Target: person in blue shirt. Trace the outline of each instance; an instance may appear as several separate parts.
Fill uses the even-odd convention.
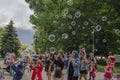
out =
[[[72,51],[72,53],[70,57],[65,59],[65,62],[66,60],[68,64],[67,65],[67,73],[68,77],[67,80],[78,80],[79,74],[79,66],[80,62],[79,55],[77,51]]]
[[[15,71],[15,76],[14,74],[13,80],[21,80],[23,75],[24,75],[24,65],[22,64],[18,64],[17,68],[16,65],[12,65],[13,70]]]

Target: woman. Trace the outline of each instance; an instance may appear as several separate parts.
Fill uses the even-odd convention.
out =
[[[67,80],[78,80],[79,72],[79,66],[80,62],[78,52],[77,51],[73,51],[70,57],[65,60],[68,61],[67,71],[68,75],[68,76]]]
[[[83,57],[81,57],[80,64],[80,80],[82,80],[82,77],[84,77],[84,80],[87,80],[88,68],[88,62],[87,58]]]
[[[51,76],[54,69],[54,61],[53,56],[52,58],[50,53],[49,52],[48,57],[46,61],[45,69],[48,79],[49,80],[51,80]]]
[[[63,70],[64,66],[64,52],[63,51],[59,51],[57,58],[55,61],[56,67],[60,67],[61,70]]]

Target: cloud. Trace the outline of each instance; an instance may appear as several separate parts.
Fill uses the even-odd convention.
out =
[[[14,21],[14,27],[16,27],[18,35],[22,43],[24,43],[31,44],[33,41],[33,36],[34,32],[32,28],[32,24],[29,22],[29,18],[30,14],[31,14],[34,12],[29,9],[29,5],[27,3],[26,4],[24,0],[0,0],[0,27],[4,27],[8,24],[11,19]]]
[[[34,13],[29,9],[29,7],[27,3],[26,4],[24,0],[0,0],[0,26],[3,26],[8,24],[9,20],[13,19],[11,20],[13,20],[15,24],[14,23],[15,27],[25,29],[31,29],[32,31],[32,25],[29,21],[29,18],[30,14]]]

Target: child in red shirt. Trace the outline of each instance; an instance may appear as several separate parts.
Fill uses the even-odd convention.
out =
[[[112,71],[111,60],[109,58],[106,62],[107,64],[105,68],[104,79],[105,80],[111,80],[112,78]]]
[[[95,80],[96,74],[96,69],[95,64],[92,60],[91,62],[90,69],[90,79],[88,80]]]
[[[41,61],[39,60],[35,63],[37,64],[31,64],[30,67],[33,71],[32,74],[31,80],[35,80],[37,76],[38,79],[36,80],[42,80],[42,75],[43,65]]]

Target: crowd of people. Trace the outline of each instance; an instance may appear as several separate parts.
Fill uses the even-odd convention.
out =
[[[94,57],[94,53],[86,54],[85,48],[81,47],[83,48],[80,48],[80,51],[73,50],[69,55],[68,53],[61,50],[58,53],[58,54],[54,51],[49,51],[51,52],[46,51],[44,55],[45,55],[43,59],[41,52],[40,54],[40,52],[39,49],[36,49],[35,53],[30,56],[29,56],[27,51],[23,51],[23,53],[17,61],[16,62],[16,58],[13,48],[9,56],[9,57],[7,56],[5,57],[5,61],[7,68],[4,68],[5,70],[9,72],[12,77],[13,75],[13,80],[22,80],[22,77],[25,73],[26,68],[29,71],[27,72],[32,72],[31,79],[32,80],[36,80],[37,77],[37,80],[43,80],[42,75],[42,71],[45,70],[48,80],[95,80],[96,76],[96,72],[98,71],[97,62],[96,58]],[[103,80],[119,80],[117,76],[113,74],[115,63],[115,58],[112,54],[112,52],[110,52],[108,58],[107,57],[106,62],[105,71],[103,77],[104,77]],[[0,80],[2,79],[4,74],[1,70],[3,69],[0,66]],[[65,75],[67,75],[67,78],[65,78]],[[65,72],[64,70],[66,70],[66,74]],[[6,58],[10,58],[8,59],[6,59]],[[54,73],[54,75],[51,74]],[[89,78],[87,77],[88,75],[89,77]]]

